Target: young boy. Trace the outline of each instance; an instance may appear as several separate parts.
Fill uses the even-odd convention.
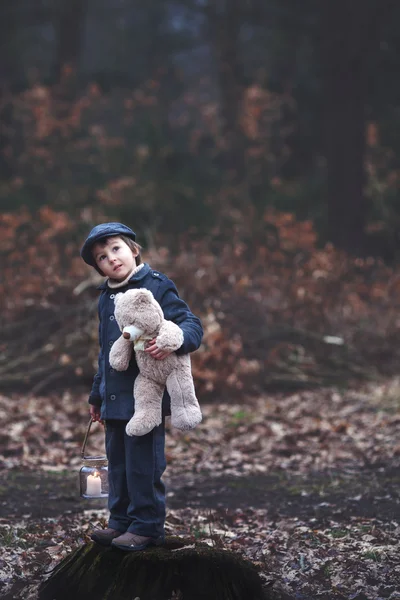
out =
[[[109,365],[109,352],[112,345],[121,335],[114,316],[114,298],[117,293],[136,288],[146,288],[151,291],[163,310],[165,318],[180,326],[184,335],[184,341],[176,354],[185,354],[196,350],[200,345],[203,333],[201,323],[179,296],[174,283],[161,273],[152,269],[141,260],[141,248],[135,241],[136,235],[130,228],[122,224],[112,222],[98,225],[92,229],[81,250],[81,258],[108,279],[99,288],[101,292],[98,305],[100,349],[98,367],[89,398],[90,412],[93,420],[106,423],[106,450],[108,461],[109,495],[108,504],[110,515],[108,528],[93,530],[92,539],[102,545],[115,547],[127,551],[140,551],[151,545],[159,545],[164,539],[165,505],[165,487],[161,478],[166,467],[164,422],[146,435],[129,437],[125,432],[125,426],[134,413],[133,385],[139,369],[133,357],[127,371],[121,372],[114,371]],[[158,347],[155,338],[149,342],[145,351],[158,360],[162,360],[170,353]],[[168,414],[168,394],[163,395],[163,415]]]

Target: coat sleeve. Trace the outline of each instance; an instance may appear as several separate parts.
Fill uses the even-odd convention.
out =
[[[100,385],[103,375],[103,353],[101,333],[101,321],[99,317],[99,338],[100,350],[98,360],[98,370],[94,377],[92,388],[90,393],[88,403],[97,406],[101,406],[102,400],[100,393]],[[100,317],[100,310],[99,315]]]
[[[162,281],[157,295],[157,299],[163,310],[165,319],[172,321],[178,325],[182,329],[184,336],[184,341],[182,345],[176,352],[178,355],[190,353],[198,349],[201,343],[203,334],[203,330],[200,319],[192,313],[187,304],[180,298],[175,285],[171,280],[167,279]]]

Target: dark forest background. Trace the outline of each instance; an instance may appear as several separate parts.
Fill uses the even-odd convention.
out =
[[[204,350],[196,359],[198,377],[214,392],[213,380],[237,386],[242,373],[271,373],[271,365],[301,381],[320,383],[327,380],[316,375],[321,360],[330,362],[329,380],[341,380],[350,353],[367,368],[394,369],[397,359],[392,350],[398,332],[399,187],[400,61],[398,28],[400,5],[392,0],[302,0],[153,0],[147,3],[130,0],[3,0],[0,7],[0,250],[1,254],[0,301],[5,339],[0,372],[5,387],[57,380],[59,372],[89,383],[95,363],[95,286],[98,282],[79,258],[79,248],[90,227],[104,220],[121,220],[133,227],[145,249],[145,259],[175,278],[182,294],[204,320],[206,332]],[[22,365],[20,342],[22,327],[35,322],[39,324],[24,340]],[[227,378],[221,381],[221,364],[226,362]],[[271,380],[260,375],[259,390]],[[217,357],[216,345],[224,346],[226,352]],[[88,362],[87,345],[94,349]]]
[[[14,211],[26,206],[33,214],[45,204],[64,211],[75,218],[87,207],[101,207],[106,214],[130,220],[144,237],[168,232],[172,237],[193,227],[201,236],[217,223],[251,211],[258,223],[267,207],[272,206],[315,221],[320,238],[353,253],[384,254],[387,259],[398,257],[398,169],[400,86],[397,82],[400,60],[398,26],[400,6],[392,0],[328,0],[324,2],[285,0],[153,0],[147,3],[122,0],[3,0],[0,7],[1,163],[1,208]]]

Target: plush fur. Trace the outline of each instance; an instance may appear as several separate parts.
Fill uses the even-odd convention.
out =
[[[134,349],[136,356],[136,360],[140,371],[134,383],[135,414],[128,423],[126,429],[128,435],[143,436],[162,422],[162,398],[166,386],[171,399],[171,424],[180,430],[190,430],[201,422],[202,418],[200,407],[196,397],[191,369],[190,356],[187,354],[178,356],[175,352],[183,343],[183,332],[175,323],[165,320],[160,305],[149,290],[141,288],[117,294],[115,300],[115,317],[122,333],[121,337],[113,344],[110,353],[110,366],[116,370],[123,371],[127,369]],[[156,360],[144,351],[146,341],[157,338],[157,348],[174,352],[162,360]]]

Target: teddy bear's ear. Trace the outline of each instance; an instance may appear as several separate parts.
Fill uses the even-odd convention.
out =
[[[139,289],[135,290],[136,294],[135,295],[137,300],[147,302],[152,299],[154,298],[154,297],[151,291],[145,288],[137,288]]]

